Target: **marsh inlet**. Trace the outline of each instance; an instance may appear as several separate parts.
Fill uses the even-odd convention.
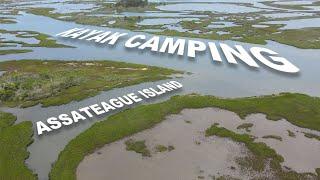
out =
[[[232,66],[226,63],[217,64],[212,62],[210,53],[199,54],[195,61],[189,61],[186,56],[181,57],[146,51],[130,50],[121,45],[111,47],[97,46],[90,43],[85,43],[56,38],[54,34],[76,27],[91,29],[125,32],[132,36],[142,33],[127,30],[89,25],[80,25],[70,21],[62,21],[43,16],[26,13],[22,10],[18,15],[9,15],[18,22],[14,24],[1,24],[1,29],[12,31],[35,31],[50,35],[60,43],[76,47],[77,48],[44,48],[38,47],[30,48],[34,52],[27,53],[3,55],[0,61],[27,59],[72,60],[104,60],[104,59],[164,67],[185,71],[194,73],[186,77],[178,79],[184,86],[183,91],[171,95],[197,93],[204,95],[212,95],[222,97],[241,97],[263,95],[284,92],[297,92],[316,96],[320,95],[319,79],[314,75],[318,73],[320,51],[316,49],[301,49],[268,40],[266,45],[260,46],[274,50],[301,69],[301,73],[295,76],[280,74],[263,65],[257,70],[248,69],[246,65]],[[34,141],[28,148],[30,155],[26,162],[29,168],[33,170],[41,180],[46,180],[53,164],[57,159],[58,155],[69,141],[91,126],[96,120],[80,124],[73,128],[67,129],[43,138],[34,135]],[[45,108],[38,106],[23,109],[17,108],[2,108],[3,111],[11,112],[17,116],[17,123],[27,120],[35,122],[66,112],[94,103],[99,102],[103,99],[119,95],[157,84],[151,82],[104,92],[99,95],[78,102],[74,102],[64,105]],[[160,11],[144,11],[149,16],[177,18],[207,18],[207,15],[195,13],[190,14],[189,11],[173,12],[164,12]],[[237,0],[236,2],[252,3],[257,8],[275,9],[275,12],[258,12],[260,13],[282,17],[286,16],[277,8],[265,5],[260,1]],[[314,12],[285,10],[291,16],[305,17],[313,15]],[[220,41],[230,45],[240,44],[246,48],[257,45],[232,41]],[[229,5],[214,5],[225,9],[215,8],[221,12],[233,11]],[[14,8],[3,3],[2,12],[5,13]],[[169,26],[180,31],[189,30],[181,26]],[[19,2],[12,3],[23,8],[23,4],[29,4],[30,2]],[[170,98],[168,96],[148,103],[155,103]],[[170,0],[170,2],[182,2],[186,5],[186,0]],[[84,9],[76,3],[72,9]],[[219,21],[223,22],[231,20],[223,16]],[[62,5],[57,2],[61,8],[52,7],[59,11],[64,9]],[[212,41],[196,38],[187,38],[207,42]],[[231,4],[236,12],[240,10],[235,4]],[[128,12],[122,12],[121,16],[129,16]],[[43,6],[47,7],[52,5],[44,2]],[[196,0],[188,0],[188,2],[200,2]],[[162,41],[168,36],[160,36]],[[72,16],[63,15],[65,19]],[[171,4],[169,8],[176,10]],[[144,33],[148,38],[151,34]],[[302,26],[304,21],[298,21]],[[222,28],[218,30],[225,33]],[[42,3],[37,1],[37,6]],[[117,16],[113,12],[111,16]],[[104,21],[105,24],[111,21]],[[208,8],[212,8],[209,3]],[[142,12],[136,16],[141,16]],[[218,2],[227,2],[222,0]],[[151,28],[156,31],[160,30]],[[204,2],[212,2],[210,0]]]
[[[312,132],[309,130],[297,127],[284,120],[276,121],[267,120],[264,115],[260,114],[251,115],[242,121],[235,113],[228,111],[215,108],[205,108],[203,109],[185,109],[180,114],[167,116],[166,120],[155,126],[154,128],[143,131],[125,139],[106,145],[92,154],[85,157],[78,167],[77,174],[77,179],[111,179],[115,180],[128,179],[160,179],[189,179],[217,177],[227,175],[244,179],[265,176],[269,176],[266,171],[258,174],[243,171],[236,162],[236,158],[247,156],[250,153],[244,144],[236,142],[226,138],[222,138],[215,136],[209,137],[205,137],[204,131],[216,122],[220,126],[241,134],[247,133],[257,137],[256,141],[265,143],[269,146],[277,151],[277,153],[284,157],[284,162],[282,165],[290,168],[298,172],[309,172],[314,173],[316,168],[320,167],[320,157],[314,155],[320,153],[320,141],[313,139],[306,138],[302,132]],[[126,143],[129,140],[144,141],[147,149],[150,151],[150,156],[144,156],[136,152],[127,150]],[[251,123],[254,125],[248,131],[237,127],[244,123]],[[281,137],[282,141],[270,138],[261,138],[268,135],[272,135]],[[165,147],[174,147],[171,151],[165,149],[159,150],[158,146]],[[288,136],[288,130],[295,133],[295,137]],[[311,133],[320,134],[316,130]]]

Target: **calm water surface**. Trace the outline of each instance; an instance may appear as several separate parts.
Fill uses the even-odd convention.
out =
[[[74,46],[77,48],[59,48],[55,49],[49,48],[33,48],[34,52],[31,53],[1,56],[1,61],[20,59],[48,59],[77,60],[98,60],[105,59],[165,67],[192,72],[192,75],[187,75],[183,78],[175,79],[184,84],[184,89],[174,94],[186,94],[194,92],[202,94],[208,94],[225,97],[238,97],[267,94],[283,92],[287,91],[304,93],[316,96],[320,96],[320,80],[318,80],[320,63],[319,59],[320,55],[320,50],[304,50],[270,41],[265,47],[274,50],[300,68],[301,72],[295,75],[290,75],[277,72],[270,69],[262,65],[257,69],[250,69],[241,63],[235,66],[229,65],[226,63],[217,64],[212,62],[208,51],[198,55],[197,59],[191,60],[186,57],[181,57],[147,51],[129,50],[124,47],[124,40],[119,41],[117,45],[112,47],[107,45],[99,46],[92,43],[87,43],[82,41],[59,39],[57,40],[61,43]],[[52,164],[57,158],[59,153],[70,140],[89,127],[103,117],[96,117],[96,120],[85,121],[80,123],[73,127],[61,129],[59,132],[40,137],[35,136],[35,141],[28,149],[30,152],[30,157],[27,162],[31,169],[37,173],[40,179],[47,179]],[[160,83],[158,81],[153,83],[147,83],[109,91],[88,99],[78,102],[73,102],[65,105],[43,108],[40,105],[24,109],[14,108],[0,108],[3,110],[14,113],[18,118],[17,122],[28,120],[35,122],[92,104]],[[121,32],[128,32],[130,37],[138,33],[136,32],[91,26],[80,25],[70,22],[64,22],[45,17],[23,13],[17,17],[17,24],[2,24],[0,28],[10,30],[32,30],[48,34],[53,36],[58,33],[76,27],[116,31]],[[253,46],[261,46],[245,43],[229,41],[224,42],[230,45],[239,44],[244,46],[247,49]],[[145,103],[152,103],[162,101],[169,98],[172,94]],[[200,40],[206,42],[208,40]]]

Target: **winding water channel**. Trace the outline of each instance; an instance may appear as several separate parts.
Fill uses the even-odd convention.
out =
[[[194,73],[180,78],[174,78],[183,84],[184,89],[175,94],[186,94],[194,92],[201,94],[207,94],[224,97],[238,97],[269,94],[283,92],[298,92],[320,97],[320,82],[319,78],[320,56],[320,50],[300,49],[270,41],[264,47],[274,50],[300,68],[300,73],[295,75],[290,75],[276,72],[264,66],[256,70],[248,69],[245,64],[240,64],[233,66],[226,63],[216,64],[212,62],[208,52],[203,53],[194,60],[191,60],[186,57],[180,57],[146,51],[142,52],[137,50],[128,50],[123,46],[124,41],[120,41],[116,46],[98,46],[91,43],[61,39],[57,41],[77,48],[33,48],[34,52],[22,54],[2,55],[0,61],[24,59],[32,59],[87,60],[103,60],[105,59],[165,67],[181,70]],[[65,128],[55,133],[40,137],[35,135],[34,139],[34,143],[29,146],[30,156],[27,160],[27,163],[34,172],[38,174],[39,179],[48,179],[48,174],[51,168],[51,164],[57,159],[59,153],[70,140],[89,127],[98,120],[105,117],[97,117],[96,120],[86,121],[77,124],[69,129]],[[17,123],[22,121],[29,120],[34,122],[47,119],[49,117],[73,110],[114,97],[115,97],[160,83],[158,82],[152,82],[104,92],[94,97],[83,100],[79,102],[73,102],[65,105],[42,108],[40,105],[24,109],[0,107],[0,109],[9,112],[11,112],[17,116]],[[15,17],[18,19],[16,24],[1,24],[1,29],[12,30],[30,30],[40,32],[54,36],[56,34],[65,30],[77,27],[115,31],[122,32],[128,32],[130,37],[135,34],[145,34],[145,33],[83,25],[51,19],[51,18],[24,13]],[[224,41],[229,45],[240,44],[247,48],[258,45],[229,41]],[[169,98],[171,96],[166,96],[147,103],[155,103]],[[207,40],[200,39],[206,43]],[[146,34],[148,37],[153,35]]]

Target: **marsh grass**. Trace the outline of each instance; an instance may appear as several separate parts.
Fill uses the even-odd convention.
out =
[[[180,71],[176,71],[164,68],[119,62],[105,61],[56,61],[26,60],[21,60],[17,61],[11,61],[1,62],[0,71],[7,71],[0,78],[0,99],[4,105],[12,107],[16,106],[27,107],[35,105],[40,103],[44,106],[51,106],[65,104],[74,101],[78,101],[96,95],[102,91],[118,88],[141,83],[166,79],[170,78],[170,75],[177,73],[183,73]]]
[[[7,180],[23,179],[24,180],[34,180],[38,177],[25,165],[24,161],[28,158],[29,154],[27,150],[27,146],[33,142],[32,138],[33,132],[32,127],[32,123],[29,121],[27,121],[13,125],[16,119],[16,117],[8,113],[0,112],[0,179]]]
[[[273,135],[265,135],[267,136],[263,136],[262,138],[267,139],[276,139],[274,140],[282,141],[282,137],[281,136]]]
[[[294,171],[290,170],[283,170],[281,164],[284,160],[282,156],[281,156],[274,150],[268,146],[264,143],[260,142],[255,142],[253,137],[247,134],[239,134],[229,130],[223,127],[219,127],[214,125],[206,130],[206,136],[216,136],[220,137],[229,138],[236,142],[244,143],[247,148],[250,151],[251,155],[238,159],[237,162],[240,166],[250,170],[255,170],[253,171],[261,172],[265,170],[267,166],[270,166],[272,175],[274,179],[288,179],[293,180],[298,179],[316,179],[320,177],[316,174],[308,173],[298,173]]]
[[[189,108],[196,108],[215,107],[225,109],[234,112],[243,118],[252,113],[263,113],[267,115],[267,118],[273,118],[274,121],[283,118],[287,119],[291,123],[298,126],[320,131],[320,99],[317,97],[311,97],[307,95],[290,93],[281,93],[283,94],[257,97],[252,97],[231,99],[227,99],[210,96],[189,95],[183,96],[175,96],[167,101],[155,104],[147,105],[143,105],[112,115],[105,120],[94,124],[88,129],[69,142],[65,149],[61,152],[50,173],[50,179],[55,180],[66,179],[64,180],[76,179],[76,169],[78,165],[85,156],[93,152],[104,145],[118,140],[154,126],[164,120],[167,115],[179,113],[182,109]],[[233,133],[224,130],[220,132],[226,136],[233,136],[237,140],[245,142],[250,146],[249,148],[259,156],[257,157],[270,158],[274,160],[271,166],[275,169],[282,169],[278,164],[284,160],[274,150],[261,143],[254,143],[252,139],[249,135],[243,135],[239,136]],[[285,173],[285,177],[296,177],[296,172]],[[221,129],[214,128],[213,131],[221,131]]]
[[[254,126],[253,125],[252,123],[244,123],[240,125],[236,128],[239,129],[244,129],[248,132],[252,131],[249,129]]]
[[[305,137],[309,138],[313,138],[320,141],[320,136],[317,135],[312,133],[303,132]]]
[[[136,140],[130,139],[125,142],[126,148],[126,150],[131,151],[133,151],[140,154],[144,157],[151,157],[151,153],[149,149],[147,147],[145,143],[145,140],[138,141]]]
[[[287,130],[289,138],[290,137],[296,137],[295,133],[289,130]]]

